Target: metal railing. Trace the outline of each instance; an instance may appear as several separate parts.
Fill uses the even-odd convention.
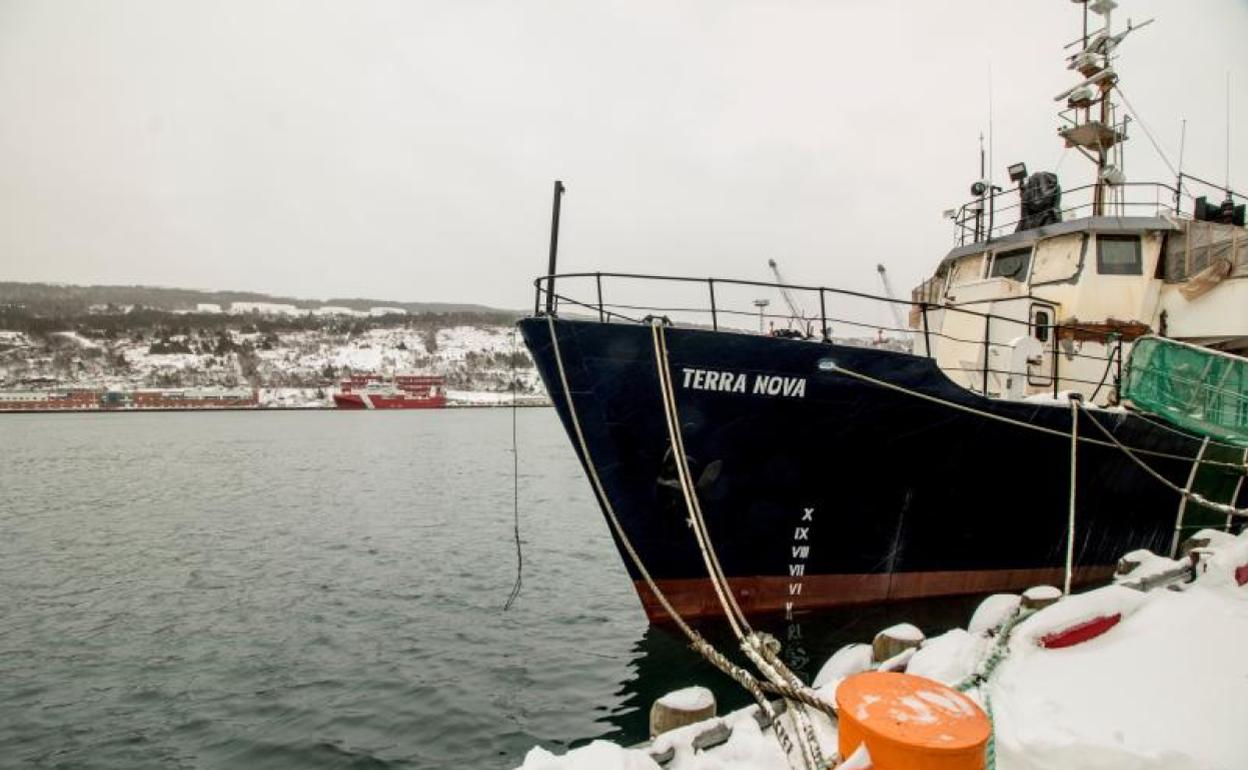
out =
[[[1174,185],[1157,182],[1130,182],[1104,186],[1103,216],[1151,216],[1170,215],[1190,220],[1191,214],[1183,210],[1185,206],[1190,206],[1200,197],[1212,197],[1216,203],[1223,197],[1242,199],[1246,196],[1234,190],[1188,173],[1180,172]],[[1022,220],[1020,189],[1002,189],[994,187],[989,193],[969,201],[954,211],[955,243],[960,246],[996,240],[1017,231]],[[1059,208],[1062,221],[1093,216],[1097,184],[1089,184],[1061,191],[1062,203]]]
[[[957,209],[953,217],[955,228],[955,243],[960,246],[999,239],[1017,231],[1022,220],[1021,193],[1018,189],[994,189],[991,193],[967,202]],[[1152,216],[1177,212],[1181,198],[1175,187],[1166,184],[1149,182],[1127,183],[1105,188],[1118,191],[1115,199],[1104,201],[1103,208],[1106,216]],[[1095,204],[1094,198],[1097,185],[1091,184],[1062,190],[1062,202],[1059,208],[1062,221],[1092,216]]]
[[[904,335],[908,340],[922,339],[925,356],[933,358],[933,339],[983,347],[983,367],[954,367],[946,370],[979,373],[980,391],[988,396],[990,375],[1021,376],[1052,380],[1052,392],[1056,397],[1060,383],[1094,386],[1099,393],[1113,370],[1116,382],[1121,376],[1123,335],[1116,331],[1076,324],[1037,323],[995,313],[915,299],[904,300],[841,288],[715,277],[696,277],[614,272],[581,272],[542,276],[535,279],[534,315],[558,314],[560,307],[572,308],[605,323],[646,323],[657,316],[670,322],[673,315],[694,317],[690,325],[714,330],[749,331],[738,323],[757,320],[761,329],[764,320],[788,322],[787,328],[771,331],[772,336],[793,337],[827,343],[833,342],[832,329],[838,326]],[[1010,344],[994,340],[994,333],[1005,329],[1017,335],[1033,335],[1046,344],[1052,370],[1041,375],[1025,371],[1015,372],[992,367],[990,360],[993,349],[1012,349]],[[817,299],[818,314],[766,313],[761,308],[749,309],[724,304],[725,290],[743,288],[780,292],[784,290]],[[608,300],[611,280],[673,285],[697,289],[704,299],[691,304],[659,304]],[[912,323],[907,329],[843,315],[837,309],[850,301],[883,306],[905,305]],[[937,312],[959,314],[982,319],[983,336],[975,338],[959,337],[931,327],[929,315]],[[1061,374],[1062,358],[1096,361],[1106,365],[1099,382]],[[1074,349],[1061,349],[1060,340],[1076,338],[1105,345],[1105,355],[1090,355]],[[1029,297],[1012,298],[1027,301]]]

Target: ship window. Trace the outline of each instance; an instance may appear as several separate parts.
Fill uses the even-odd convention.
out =
[[[961,257],[952,263],[948,283],[949,287],[959,286],[976,281],[981,280],[984,267],[984,259],[982,253],[969,256]]]
[[[1142,275],[1142,261],[1140,239],[1134,235],[1099,235],[1097,239],[1097,268],[1099,274],[1124,275]]]
[[[1034,314],[1034,335],[1037,340],[1043,343],[1048,341],[1051,320],[1048,311],[1038,310]]]
[[[989,277],[1002,277],[1021,282],[1026,280],[1027,276],[1031,252],[1031,247],[998,253],[994,257]]]

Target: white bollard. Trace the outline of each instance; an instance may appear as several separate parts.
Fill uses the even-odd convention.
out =
[[[1037,610],[1056,603],[1062,596],[1061,590],[1052,586],[1042,585],[1027,589],[1022,596],[1021,604],[1024,609]]]
[[[714,695],[709,689],[699,686],[694,686],[667,693],[655,701],[650,711],[650,734],[652,738],[674,729],[696,723],[716,716],[716,703]]]
[[[906,650],[919,647],[923,642],[925,637],[921,630],[909,623],[902,623],[887,628],[877,634],[872,643],[874,662],[879,663],[892,659]]]

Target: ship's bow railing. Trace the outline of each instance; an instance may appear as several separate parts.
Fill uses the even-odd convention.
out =
[[[672,276],[613,272],[581,272],[538,277],[535,281],[534,315],[547,313],[603,323],[645,323],[657,317],[679,326],[882,348],[940,359],[957,358],[956,372],[945,361],[941,367],[969,388],[993,396],[1003,391],[994,385],[1016,376],[1035,385],[1035,371],[1013,371],[997,362],[1016,360],[1010,354],[1021,338],[1030,336],[1040,343],[1045,385],[1056,396],[1060,389],[1077,389],[1091,394],[1113,389],[1121,371],[1123,341],[1131,338],[1120,330],[1056,323],[1052,317],[1036,323],[1030,313],[1016,317],[941,302],[938,285],[929,281],[906,300],[841,288],[715,277]],[[1097,343],[1094,355],[1083,352],[1073,341]],[[1073,366],[1075,359],[1094,360],[1095,365]],[[959,356],[940,356],[942,350],[958,350]],[[1079,375],[1076,371],[1096,371],[1094,378]],[[950,323],[951,316],[960,316],[963,323]]]
[[[546,275],[535,279],[534,314],[541,314],[547,306],[563,312],[596,318],[602,322],[643,322],[652,317],[662,317],[677,323],[720,330],[767,333],[775,336],[831,340],[835,329],[841,336],[878,338],[882,335],[905,341],[922,332],[923,323],[897,325],[897,313],[904,317],[916,308],[914,302],[839,288],[717,277],[698,277],[609,272]]]

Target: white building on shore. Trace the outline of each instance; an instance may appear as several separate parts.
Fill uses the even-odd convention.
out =
[[[235,315],[253,313],[263,315],[274,315],[295,316],[306,313],[293,304],[262,302],[231,302],[229,313]]]
[[[356,317],[366,315],[365,313],[343,306],[322,306],[310,312],[314,315],[319,317],[332,316],[339,316]]]

